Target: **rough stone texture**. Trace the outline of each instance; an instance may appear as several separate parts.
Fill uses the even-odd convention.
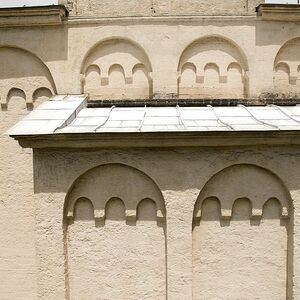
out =
[[[34,157],[35,189],[40,212],[52,211],[53,217],[50,221],[44,212],[39,216],[43,231],[48,234],[47,240],[56,241],[51,247],[51,256],[48,252],[38,255],[48,272],[41,273],[40,281],[46,282],[47,296],[56,295],[64,291],[62,285],[57,286],[49,278],[64,280],[62,225],[62,211],[63,199],[78,176],[99,165],[113,163],[119,163],[136,168],[154,180],[162,192],[166,206],[167,275],[167,290],[169,299],[202,299],[200,292],[205,294],[207,299],[215,299],[223,295],[224,299],[250,299],[253,294],[259,299],[281,299],[293,289],[295,296],[299,291],[299,284],[295,279],[293,288],[290,275],[292,262],[288,262],[288,252],[293,251],[287,239],[292,237],[293,231],[287,227],[289,219],[281,220],[281,207],[287,200],[290,204],[290,220],[294,220],[291,200],[287,191],[299,190],[300,172],[292,166],[299,164],[299,147],[248,148],[216,149],[212,148],[168,151],[152,150],[120,151],[116,150],[87,152],[75,151],[70,152],[36,151]],[[268,192],[263,178],[260,174],[255,180],[256,191],[247,191],[247,182],[244,183],[244,197],[255,203],[263,203],[272,197],[280,198],[281,206],[275,200],[265,203],[262,220],[255,214],[253,221],[248,202],[244,200],[234,205],[233,214],[230,224],[220,226],[220,221],[205,215],[211,210],[205,208],[200,226],[196,225],[192,235],[193,213],[195,202],[208,180],[225,168],[238,164],[243,164],[237,167],[246,174],[249,163],[265,168],[271,178],[277,178],[273,184],[268,183]],[[70,227],[71,257],[86,263],[91,260],[86,267],[93,271],[86,273],[85,281],[90,277],[90,282],[94,282],[94,276],[99,270],[96,255],[90,256],[88,260],[83,258],[96,247],[90,239],[96,240],[95,231],[108,240],[100,250],[110,249],[111,238],[105,236],[107,232],[116,237],[115,245],[122,245],[122,240],[118,241],[117,232],[126,224],[112,221],[109,216],[104,227],[96,227],[93,221],[76,220]],[[125,264],[140,246],[139,242],[133,247],[129,245],[127,257],[119,258],[121,264]],[[204,269],[212,280],[216,271],[222,280],[213,282],[216,289],[211,289],[212,282],[201,275]],[[86,247],[76,247],[75,237],[86,240]],[[135,227],[122,232],[129,238],[135,237]],[[232,186],[226,186],[228,192],[235,191],[234,178],[235,171],[232,171]],[[119,176],[110,176],[113,187],[115,180],[122,180]],[[77,273],[76,269],[70,269],[69,275],[73,278]],[[145,299],[154,299],[159,297],[150,293]],[[138,260],[131,267],[138,271],[139,265]],[[92,219],[92,208],[86,210],[87,215]],[[132,185],[133,191],[138,192],[140,185]],[[232,289],[233,282],[244,288]],[[106,171],[101,171],[102,166],[96,173],[104,175]],[[152,259],[158,256],[147,252]],[[147,228],[139,227],[141,231],[147,232]],[[282,190],[281,197],[275,190]],[[120,277],[113,277],[117,282],[119,282]],[[295,242],[299,233],[295,231]],[[116,247],[113,254],[121,250]],[[211,263],[215,263],[215,268],[211,269]],[[41,234],[39,240],[46,239]],[[154,279],[146,282],[151,285]],[[68,164],[68,173],[64,172]],[[93,182],[98,186],[97,182],[90,177]],[[198,253],[205,253],[200,258]],[[220,190],[225,187],[218,185]],[[284,199],[284,193],[289,199]],[[255,270],[260,270],[259,276]],[[194,289],[194,296],[190,293]],[[105,196],[103,200],[110,198]],[[214,210],[212,217],[216,214]]]
[[[21,118],[27,114],[25,99],[16,95],[11,98],[9,105],[9,111],[0,111],[0,144],[1,150],[0,157],[1,161],[0,166],[0,175],[2,179],[0,182],[0,220],[1,236],[0,259],[0,272],[1,276],[0,289],[1,299],[9,300],[12,299],[37,299],[37,278],[36,259],[35,236],[35,207],[33,199],[32,156],[32,151],[26,149],[22,149],[13,141],[7,136],[3,134]]]
[[[14,60],[21,62],[15,66],[15,72],[10,79],[19,76],[26,61],[35,56],[45,64],[45,79],[41,82],[35,77],[36,86],[33,91],[39,88],[47,88],[51,92],[56,89],[58,94],[68,94],[89,93],[92,99],[110,97],[111,99],[120,98],[134,99],[148,96],[157,98],[174,97],[195,98],[216,97],[228,98],[232,97],[265,98],[286,98],[298,96],[299,92],[297,75],[300,58],[290,56],[298,52],[298,41],[300,29],[291,22],[264,22],[254,18],[231,17],[227,19],[219,18],[200,18],[183,19],[171,17],[159,21],[141,20],[128,19],[104,21],[75,19],[69,20],[68,25],[53,27],[37,27],[0,29],[2,45],[10,45],[10,53],[5,54],[4,61],[14,55]],[[8,75],[0,91],[2,104],[7,102],[6,95],[8,86],[26,91],[22,77],[11,86]],[[183,67],[179,64],[184,53],[191,51],[195,54],[187,58]],[[118,57],[113,55],[121,44],[123,54]],[[108,44],[111,45],[111,53],[103,54]],[[105,66],[99,59],[107,58]],[[88,61],[89,55],[94,55],[94,60]],[[23,76],[33,76],[27,72]],[[24,52],[15,48],[27,49]],[[27,59],[23,59],[26,51]],[[28,91],[29,102],[31,96]],[[200,44],[205,41],[205,45]]]
[[[112,299],[217,299],[300,299],[300,153],[298,146],[273,146],[233,147],[202,147],[195,148],[123,150],[35,150],[32,164],[31,151],[23,150],[3,133],[30,109],[57,93],[68,94],[89,93],[92,98],[127,99],[149,97],[164,98],[249,97],[249,104],[261,97],[299,97],[299,49],[300,27],[291,22],[265,22],[254,16],[254,8],[259,1],[230,1],[154,1],[68,1],[72,17],[59,26],[0,28],[0,91],[1,103],[0,120],[1,144],[0,187],[0,239],[0,299],[85,299],[105,298]],[[219,195],[238,190],[240,194],[231,198],[231,206],[219,208],[214,201],[204,201],[202,219],[194,216],[195,204],[206,184],[213,176],[226,168],[238,164],[243,164],[239,169],[248,174],[245,164],[252,164],[266,169],[268,174],[279,178],[280,185],[271,181],[267,185],[262,175],[252,178],[251,191],[242,188],[250,185],[245,176],[234,177],[235,171],[225,177],[231,184],[221,185],[226,179],[212,189]],[[94,168],[105,164],[122,164],[132,168],[142,177],[141,172],[154,184],[146,188],[130,173],[110,174],[105,170],[80,182],[81,175]],[[130,196],[141,190],[147,192],[139,201],[146,200],[144,210],[137,206],[129,207],[124,197],[125,189]],[[71,187],[75,187],[73,217],[67,214]],[[154,190],[159,191],[166,208],[158,210],[153,203],[157,198]],[[95,197],[80,194],[86,181],[90,184]],[[99,190],[98,180],[100,173],[108,176],[105,185]],[[281,220],[285,207],[289,208],[289,219]],[[117,196],[113,192],[120,188],[118,182],[126,183]],[[250,210],[246,198],[259,207]],[[101,208],[93,210],[86,197]],[[280,200],[266,203],[272,196]],[[102,197],[108,189],[112,194]],[[233,281],[240,289],[232,288]],[[121,18],[127,16],[141,16],[133,18]],[[105,205],[112,198],[115,202]]]
[[[255,15],[255,7],[264,2],[265,1],[253,0],[227,0],[226,2],[222,0],[213,1],[207,0],[146,0],[114,1],[113,2],[106,0],[75,0],[71,1],[65,1],[66,5],[70,8],[71,15],[82,16],[107,17],[130,16],[151,16],[174,15]]]

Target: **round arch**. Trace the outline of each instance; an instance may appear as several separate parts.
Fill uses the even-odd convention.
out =
[[[112,198],[119,198],[123,200],[126,207],[126,215],[136,215],[137,208],[140,201],[147,198],[156,202],[157,208],[157,217],[160,218],[165,217],[166,213],[164,198],[160,189],[153,179],[143,172],[131,166],[117,163],[111,163],[97,166],[87,171],[76,179],[70,188],[65,198],[64,214],[64,218],[73,218],[74,207],[76,202],[79,198],[86,198],[91,201],[95,209],[95,217],[104,218],[105,216],[105,207],[107,202]],[[102,195],[99,202],[99,194],[100,190]]]
[[[149,72],[152,72],[152,66],[149,58],[148,55],[144,49],[136,42],[132,40],[125,37],[115,36],[107,38],[106,38],[98,42],[91,47],[84,56],[81,66],[80,71],[81,74],[84,75],[87,61],[90,55],[100,47],[102,47],[110,43],[124,43],[130,45],[138,50],[142,53],[145,58],[146,61],[142,62],[149,70]]]
[[[246,55],[239,45],[234,41],[233,40],[222,35],[219,35],[215,34],[213,35],[208,35],[198,38],[195,39],[186,46],[181,53],[177,65],[177,69],[179,72],[181,68],[183,63],[182,64],[182,59],[185,54],[187,50],[200,43],[203,41],[204,42],[210,39],[218,39],[232,46],[238,51],[241,56],[243,63],[242,67],[243,67],[245,71],[249,70],[248,60]]]
[[[277,53],[274,60],[274,71],[276,71],[276,67],[280,64],[283,63],[287,64],[290,69],[290,67],[289,63],[293,63],[296,62],[299,66],[300,64],[300,57],[299,53],[300,49],[300,37],[295,37],[295,38],[287,40],[280,48]]]
[[[43,62],[43,60],[34,53],[28,50],[27,49],[12,45],[0,45],[0,53],[2,49],[3,50],[7,50],[10,52],[20,52],[22,56],[23,55],[27,56],[32,59],[38,64],[39,64],[44,71],[44,74],[47,78],[49,82],[54,93],[56,94],[57,92],[56,86],[52,75],[50,70],[47,65]]]
[[[289,212],[292,206],[292,201],[291,196],[286,186],[280,178],[276,174],[269,170],[260,166],[253,164],[235,164],[221,170],[210,178],[204,186],[199,194],[194,207],[194,217],[198,218],[201,217],[201,207],[204,200],[213,197],[219,199],[221,205],[222,217],[231,217],[232,206],[233,206],[235,200],[238,199],[247,197],[252,204],[252,211],[253,217],[262,215],[263,206],[269,199],[274,198],[278,199],[282,206],[282,217],[289,217],[290,213]],[[257,182],[262,187],[263,188],[258,188]],[[229,186],[234,186],[234,188],[226,188]],[[244,184],[246,181],[247,185]]]

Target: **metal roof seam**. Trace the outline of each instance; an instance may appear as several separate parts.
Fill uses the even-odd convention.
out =
[[[143,117],[140,124],[138,129],[140,133],[142,130],[143,125],[146,115],[147,111],[147,107],[145,104],[144,110]]]
[[[249,114],[250,114],[253,119],[259,123],[264,124],[262,125],[266,125],[270,127],[275,128],[278,130],[280,130],[280,127],[269,123],[261,120],[257,119],[249,109],[245,106],[240,104],[240,105],[237,106],[244,108]]]
[[[230,128],[231,130],[235,131],[234,127],[230,125],[230,124],[223,121],[222,121],[218,115],[213,107],[214,106],[209,105],[206,107],[209,107],[212,111],[216,117],[218,122],[225,126]]]
[[[286,116],[293,120],[294,121],[298,123],[300,123],[300,121],[296,119],[291,115],[288,114],[284,109],[273,104],[271,106],[275,108],[285,115]]]
[[[176,105],[176,109],[177,115],[179,122],[183,127],[185,130],[187,129],[181,116],[181,109],[179,105]]]
[[[96,131],[98,130],[106,124],[110,118],[112,112],[116,106],[112,106],[106,119],[104,122],[95,128],[94,132],[98,132]]]
[[[72,123],[76,118],[78,114],[78,109],[80,109],[79,112],[86,106],[86,98],[85,96],[82,102],[81,102],[79,106],[77,106],[75,110],[73,112],[63,123],[63,124],[54,129],[53,133],[57,133],[55,132],[57,131],[65,127],[66,127]],[[68,99],[69,95],[65,95],[61,101],[68,101]]]

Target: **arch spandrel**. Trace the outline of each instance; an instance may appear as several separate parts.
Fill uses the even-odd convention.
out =
[[[292,235],[293,231],[293,210],[289,193],[282,181],[272,172],[259,166],[247,164],[240,164],[231,166],[222,170],[210,179],[202,190],[195,204],[192,232],[193,242],[193,299],[198,300],[206,298],[213,299],[287,299],[291,289],[293,269],[292,265],[293,241]],[[217,275],[218,279],[216,282],[210,279]]]
[[[179,78],[178,83],[179,97],[206,98],[240,98],[247,97],[248,89],[247,75],[248,67],[247,59],[240,47],[230,40],[221,36],[206,36],[195,41],[186,47],[181,56],[178,65],[178,70]],[[190,86],[194,82],[186,83],[185,80],[181,82],[181,78],[184,68],[188,64],[195,66],[194,71],[194,76],[190,76],[190,78],[197,77],[196,84],[191,90]],[[236,77],[233,82],[227,78],[232,76],[230,66],[235,65],[239,66],[240,77]],[[210,72],[206,72],[211,69],[212,65],[216,71],[215,78],[211,79],[209,76]]]
[[[221,204],[221,208],[222,218],[231,218],[232,214],[232,207],[237,199],[247,198],[251,202],[252,210],[252,218],[260,218],[263,213],[263,205],[270,199],[275,198],[280,202],[282,209],[281,216],[284,218],[289,217],[289,213],[291,208],[291,198],[286,188],[279,178],[276,175],[265,169],[254,165],[241,164],[228,167],[215,175],[210,179],[200,193],[195,205],[194,216],[196,218],[201,218],[201,209],[203,201],[208,198],[217,198]]]
[[[81,67],[82,85],[82,92],[89,94],[91,99],[97,98],[120,99],[127,98],[125,99],[147,98],[152,97],[152,79],[151,77],[152,67],[148,56],[142,47],[133,41],[124,38],[116,37],[112,37],[112,38],[99,42],[89,50],[84,59]],[[96,65],[101,70],[100,77],[100,82],[96,81],[92,84],[93,89],[90,88],[91,83],[87,84],[87,72],[90,66]],[[119,66],[119,71],[117,85],[111,73],[111,71],[115,66]],[[134,74],[135,68],[137,66],[143,66],[143,72]]]
[[[300,50],[300,38],[296,38],[288,41],[281,47],[276,56],[274,62],[274,70],[273,68],[274,76],[273,78],[275,91],[280,95],[286,97],[298,97],[300,93],[300,84],[298,78],[299,78],[300,56],[299,52]]]
[[[33,100],[33,95],[34,91],[42,88],[47,89],[54,95],[56,92],[56,87],[51,73],[47,66],[36,56],[32,53],[23,49],[11,46],[0,46],[0,60],[1,64],[0,77],[0,92],[1,102],[4,106],[8,103],[7,99],[10,89],[22,89],[26,95],[26,102],[30,104]]]
[[[96,167],[86,172],[75,181],[66,198],[64,219],[65,273],[67,274],[65,284],[67,293],[71,295],[70,298],[79,299],[136,299],[166,299],[166,240],[165,233],[166,229],[164,201],[161,193],[155,182],[142,172],[132,167],[120,164],[108,164]],[[89,200],[82,203],[82,199]]]
[[[157,217],[162,218],[165,214],[165,206],[162,194],[157,185],[146,175],[142,172],[134,168],[120,164],[108,164],[91,169],[77,179],[71,188],[66,198],[65,215],[71,219],[74,217],[74,206],[78,198],[88,198],[93,204],[95,210],[94,213],[96,219],[105,219],[105,208],[106,204],[110,199],[115,198],[122,199],[125,205],[126,211],[126,217],[129,219],[136,218],[136,213],[138,205],[143,199],[150,199],[156,203],[157,209]]]

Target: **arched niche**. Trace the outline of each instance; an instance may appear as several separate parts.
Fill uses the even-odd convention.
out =
[[[274,63],[274,86],[276,93],[283,97],[298,97],[300,93],[299,69],[300,65],[300,53],[299,55],[300,47],[300,38],[296,38],[286,42],[280,49],[277,54]]]
[[[165,232],[166,228],[165,219],[166,214],[164,201],[161,191],[152,179],[142,172],[134,168],[120,164],[110,164],[100,166],[90,170],[78,178],[71,187],[65,201],[64,222],[64,227],[66,262],[66,288],[71,300],[84,298],[91,299],[166,299],[166,257]]]
[[[49,88],[43,87],[39,87],[41,88],[36,89],[33,94],[32,97],[33,102],[35,107],[39,106],[39,105],[48,100],[53,96],[52,92]]]
[[[42,88],[48,89],[52,94],[56,94],[56,88],[51,73],[47,67],[37,56],[26,50],[19,48],[7,46],[0,46],[0,60],[1,64],[0,75],[0,95],[2,107],[7,106],[9,94],[10,90],[17,89],[22,90],[25,94],[27,103],[33,103],[33,94],[37,89]]]
[[[12,110],[20,112],[21,111],[26,109],[26,97],[25,92],[21,89],[17,88],[13,88],[11,89],[10,89],[7,95],[7,106],[9,110]]]
[[[247,91],[248,87],[247,76],[248,67],[247,60],[241,49],[231,41],[221,36],[208,36],[197,40],[190,44],[183,52],[180,58],[178,66],[179,79],[178,82],[178,93],[180,98],[242,98],[247,97]],[[240,77],[236,76],[234,81],[227,79],[231,79],[232,65],[240,72]],[[186,66],[194,66],[194,68],[189,68],[189,73],[194,72],[194,75],[189,74],[190,82],[185,77]],[[194,76],[196,80],[194,83]]]
[[[125,99],[148,98],[152,97],[152,81],[151,77],[152,67],[147,55],[143,49],[136,43],[126,39],[120,38],[111,38],[95,45],[87,54],[82,64],[81,72],[82,78],[82,92],[89,94],[91,99]],[[93,81],[89,78],[90,66],[98,66],[99,72],[100,80],[96,79]]]
[[[273,299],[291,299],[293,270],[292,269],[292,254],[293,250],[292,230],[293,209],[290,194],[280,179],[270,171],[254,165],[241,164],[229,167],[219,172],[210,179],[201,191],[195,204],[193,219],[193,299]],[[210,280],[216,276],[216,280]]]

